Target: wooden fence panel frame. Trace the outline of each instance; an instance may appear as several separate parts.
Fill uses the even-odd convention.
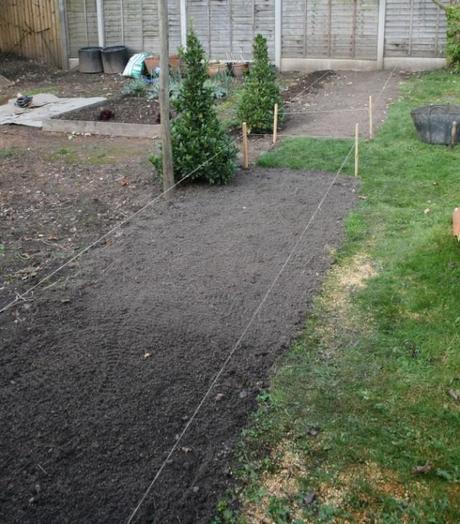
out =
[[[20,0],[2,0],[2,8],[0,12],[0,52],[7,53],[14,53],[25,57],[44,61],[60,67],[67,67],[67,40],[65,26],[65,3],[61,0]]]

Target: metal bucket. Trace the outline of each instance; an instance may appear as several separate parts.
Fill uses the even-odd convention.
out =
[[[111,74],[122,73],[129,59],[128,55],[128,51],[126,46],[111,46],[109,47],[105,47],[102,51],[102,58],[104,73]]]
[[[460,106],[452,105],[431,105],[415,109],[411,113],[412,118],[419,137],[423,142],[433,144],[440,144],[449,145],[452,141],[453,122],[457,122],[457,130],[455,139],[455,143],[460,143]]]
[[[100,73],[103,71],[103,67],[101,54],[102,48],[98,47],[84,47],[79,50],[79,71],[83,73]]]

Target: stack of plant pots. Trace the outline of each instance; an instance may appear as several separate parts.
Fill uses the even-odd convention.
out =
[[[237,78],[241,78],[246,74],[249,72],[249,62],[232,62],[231,65],[231,71],[234,77]]]
[[[208,65],[208,73],[209,77],[213,77],[219,74],[223,74],[223,73],[227,72],[227,64],[225,63],[219,62],[215,61],[217,62],[210,62]]]
[[[159,55],[151,55],[146,57],[144,61],[147,71],[150,75],[154,73],[157,68],[160,67],[160,59]],[[169,66],[172,72],[176,72],[180,71],[181,63],[180,58],[178,54],[169,56]]]

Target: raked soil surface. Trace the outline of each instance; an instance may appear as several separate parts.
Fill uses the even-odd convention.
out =
[[[330,71],[318,72],[313,76],[306,77],[307,82],[306,89],[300,90],[296,87],[298,93],[288,97],[286,105],[286,112],[288,119],[285,129],[280,132],[280,136],[301,136],[342,138],[353,137],[355,132],[355,124],[359,123],[360,137],[369,138],[369,95],[373,100],[373,128],[375,133],[385,120],[389,105],[398,98],[400,82],[404,81],[411,74],[406,72],[385,70],[381,71],[360,72],[356,71]],[[297,79],[296,84],[301,85],[301,81]]]
[[[255,405],[257,394],[266,387],[273,366],[301,330],[312,298],[333,259],[331,253],[343,238],[343,220],[356,199],[357,180],[340,175],[305,235],[299,237],[331,182],[331,174],[259,169],[238,174],[234,182],[226,187],[191,186],[182,188],[170,204],[161,200],[99,247],[88,253],[56,283],[0,316],[0,513],[2,522],[41,523],[126,523],[159,470],[165,466],[141,504],[132,522],[179,523],[208,522],[214,513],[216,503],[232,483],[232,450]],[[200,410],[181,440],[176,441],[203,398]],[[211,389],[210,385],[232,351],[232,357]],[[300,237],[297,249],[276,281],[277,276]],[[168,453],[177,442],[177,449],[167,461]]]

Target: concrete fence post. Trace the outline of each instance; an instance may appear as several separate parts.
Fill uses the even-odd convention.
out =
[[[386,10],[386,0],[379,0],[379,8],[378,29],[377,52],[377,61],[379,69],[384,69],[385,39],[385,32]]]
[[[281,70],[282,46],[282,0],[275,0],[275,31],[274,35],[275,47],[275,65]]]

